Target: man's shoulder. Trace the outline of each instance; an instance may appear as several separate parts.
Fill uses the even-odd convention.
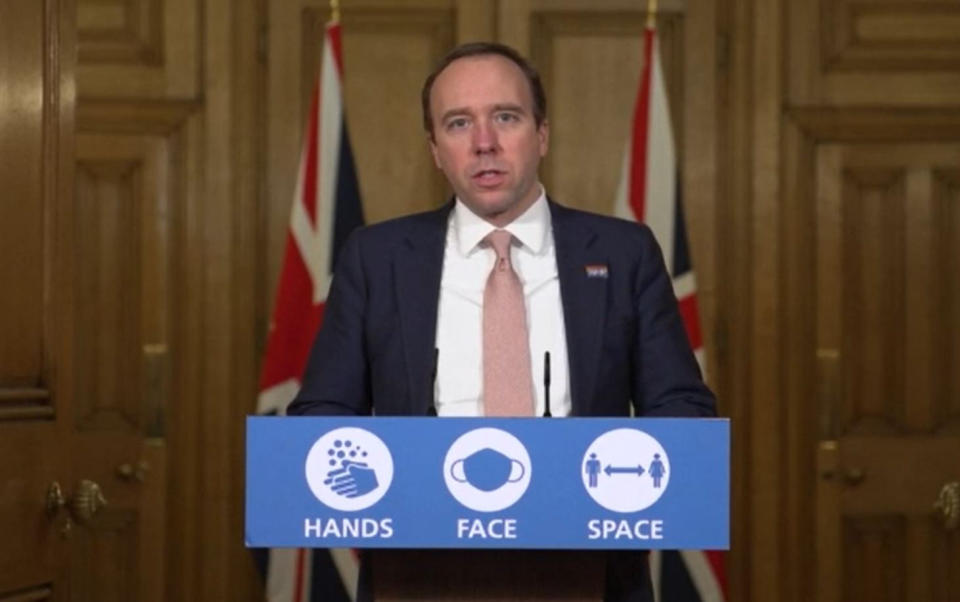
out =
[[[555,224],[560,226],[569,225],[594,233],[607,243],[617,246],[622,244],[629,245],[646,245],[653,241],[652,231],[646,224],[610,215],[606,215],[562,205],[551,200],[552,214]]]
[[[405,215],[361,227],[354,232],[354,236],[365,244],[375,244],[379,246],[389,246],[412,237],[417,238],[424,234],[435,235],[444,231],[447,217],[450,207],[446,205],[437,209]]]

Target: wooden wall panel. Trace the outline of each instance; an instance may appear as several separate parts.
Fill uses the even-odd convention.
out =
[[[940,277],[954,263],[956,193],[950,186],[953,162],[960,159],[942,145],[823,145],[820,150],[818,218],[820,304],[818,314],[821,325],[818,352],[822,366],[833,365],[820,378],[836,382],[827,386],[836,389],[821,419],[821,431],[830,438],[845,433],[921,432],[946,431],[950,404],[955,400],[951,372],[943,363],[953,350],[952,333],[956,303],[952,279]]]
[[[951,3],[924,1],[908,1],[820,0],[823,28],[821,60],[825,70],[882,71],[953,70],[960,60],[960,6]]]
[[[78,90],[81,96],[87,98],[158,98],[195,98],[199,96],[202,58],[201,17],[201,0],[77,0],[77,18],[79,42]]]
[[[80,61],[84,63],[140,63],[146,65],[160,65],[163,61],[163,0],[114,0],[80,1],[77,16]]]
[[[891,169],[859,170],[844,165],[841,202],[842,246],[841,255],[833,259],[840,268],[843,284],[841,305],[836,309],[842,312],[841,353],[844,360],[844,392],[841,398],[841,432],[883,432],[903,426],[904,356],[905,246],[903,227],[905,211],[905,175],[902,170]]]
[[[171,292],[172,237],[177,227],[178,202],[183,201],[171,186],[178,172],[172,162],[168,139],[163,136],[88,134],[79,139],[77,178],[77,247],[78,335],[85,343],[77,356],[77,421],[80,429],[112,428],[162,438],[164,418],[170,411],[166,394],[170,386],[167,370],[173,307]],[[91,129],[91,125],[81,117],[80,127]],[[125,127],[137,127],[127,120]]]
[[[859,518],[844,521],[845,560],[846,576],[844,580],[844,600],[868,600],[880,602],[897,602],[905,599],[905,582],[906,526],[903,521],[884,518]]]
[[[787,74],[789,95],[792,102],[801,105],[828,103],[852,106],[859,105],[941,106],[960,102],[960,82],[954,75],[960,52],[960,9],[953,3],[922,0],[889,2],[878,0],[821,0],[817,2],[784,3],[791,16],[786,42],[791,49],[791,63]]]
[[[112,504],[102,517],[110,525],[127,515],[130,528],[94,532],[87,546],[109,570],[75,583],[91,599],[256,600],[259,590],[248,551],[242,546],[243,416],[253,409],[259,359],[259,326],[263,321],[261,260],[262,120],[263,71],[266,51],[264,0],[78,0],[81,62],[77,76],[83,146],[80,155],[80,195],[87,201],[84,225],[96,226],[88,235],[80,278],[94,294],[81,299],[76,315],[93,317],[83,334],[96,332],[102,369],[87,380],[81,407],[101,425],[103,416],[134,416],[135,430],[124,420],[111,423],[112,431],[86,429],[94,423],[79,421],[85,452],[76,454],[74,473],[97,476]],[[85,366],[98,356],[78,354]]]
[[[50,600],[54,599],[53,595],[54,593],[52,588],[48,586],[38,586],[15,591],[8,592],[4,594],[0,594],[0,602],[37,602]]]
[[[410,8],[405,10],[369,7],[359,7],[345,12],[343,19],[344,89],[347,123],[355,153],[356,167],[367,219],[370,223],[435,207],[446,200],[447,188],[428,151],[422,122],[419,98],[423,79],[440,57],[452,46],[456,33],[456,12],[452,6],[436,8]],[[304,9],[300,115],[305,115],[309,109],[309,98],[320,67],[320,49],[323,41],[323,27],[329,15],[325,9]],[[394,141],[384,145],[386,132]],[[393,98],[394,102],[384,102],[385,97]]]
[[[137,565],[140,532],[136,513],[129,510],[116,510],[108,507],[93,526],[78,530],[73,539],[71,565],[71,588],[75,600],[96,600],[100,602],[125,602],[142,599],[138,584],[142,568]],[[155,594],[149,594],[149,599],[160,600]]]
[[[140,332],[139,326],[141,298],[139,292],[141,225],[139,218],[143,188],[143,164],[138,161],[88,161],[81,159],[77,167],[77,239],[78,337],[83,343],[77,357],[77,391],[75,413],[81,427],[137,432],[140,422],[140,365],[138,361]]]
[[[808,290],[816,291],[816,312],[802,298],[790,296],[786,310],[793,321],[791,329],[815,331],[815,339],[784,351],[799,382],[803,374],[814,374],[818,404],[807,405],[790,427],[799,446],[807,436],[821,439],[815,473],[809,469],[802,455],[786,469],[794,506],[803,507],[810,490],[816,491],[816,515],[807,515],[815,530],[802,529],[796,543],[799,561],[821,558],[814,589],[797,599],[852,600],[875,595],[888,600],[949,600],[958,590],[935,591],[937,554],[957,555],[956,543],[931,516],[931,505],[942,485],[960,476],[960,440],[948,409],[956,398],[951,382],[939,369],[954,346],[943,342],[944,328],[951,328],[954,285],[941,276],[953,261],[947,250],[956,244],[952,214],[955,199],[943,171],[955,171],[960,153],[950,134],[960,115],[942,116],[940,143],[922,140],[932,133],[917,129],[918,141],[900,136],[905,122],[917,116],[824,110],[816,119],[807,110],[795,114],[801,131],[788,139],[787,154],[794,159],[786,174],[792,253],[784,265],[784,280],[810,277]],[[899,525],[895,555],[884,556],[891,530],[850,529],[867,524]],[[895,583],[877,583],[864,566],[891,566],[880,573],[901,575]],[[786,565],[786,575],[802,575],[801,566]]]
[[[793,499],[788,493],[803,491],[804,484],[789,482],[786,466],[809,461],[795,443],[803,439],[805,424],[800,415],[811,399],[804,387],[811,380],[801,375],[808,358],[801,355],[786,359],[783,350],[806,347],[810,329],[794,328],[811,310],[803,301],[810,285],[808,274],[784,270],[786,260],[805,265],[804,248],[796,244],[806,233],[782,226],[810,219],[782,199],[781,168],[794,158],[781,148],[784,133],[780,128],[784,103],[784,68],[788,65],[780,33],[791,19],[787,13],[794,3],[771,1],[742,2],[724,1],[718,9],[718,48],[717,135],[716,283],[721,345],[718,388],[735,426],[732,463],[734,518],[731,580],[734,600],[788,600],[802,595],[813,567],[803,566],[803,516],[813,516],[808,502]],[[787,174],[787,180],[801,185],[809,180]],[[798,374],[785,370],[783,366],[797,366]]]
[[[942,433],[960,434],[960,372],[951,363],[951,358],[960,357],[960,278],[942,277],[946,274],[960,274],[960,168],[943,165],[932,170],[932,195],[935,204],[932,219],[935,229],[933,238],[934,256],[942,259],[942,271],[936,275],[940,282],[938,294],[934,299],[934,314],[942,317],[937,326],[937,334],[934,347],[931,351],[931,367],[934,393],[931,397],[931,421],[934,429]]]
[[[759,0],[721,3],[721,29],[730,34],[730,68],[720,118],[728,187],[721,187],[732,213],[721,225],[732,263],[719,296],[732,304],[731,338],[741,343],[726,375],[744,410],[741,428],[751,448],[743,459],[748,469],[749,554],[741,574],[748,585],[745,599],[815,600],[825,602],[866,598],[874,584],[862,583],[844,562],[870,564],[865,547],[854,546],[842,523],[870,517],[902,523],[906,554],[895,562],[904,579],[881,594],[899,599],[951,599],[956,590],[929,588],[936,578],[921,565],[938,562],[929,553],[943,533],[926,524],[936,489],[957,475],[957,463],[931,460],[918,450],[942,438],[944,455],[957,448],[953,427],[941,417],[956,397],[942,362],[956,363],[955,348],[939,335],[952,325],[953,284],[939,282],[952,265],[946,241],[954,238],[937,172],[955,163],[960,82],[956,77],[956,6],[940,2],[875,2],[868,0],[800,2]],[[893,490],[907,493],[882,511],[877,504]],[[919,471],[927,480],[913,486],[902,481],[902,474]],[[955,548],[940,551],[953,558]]]
[[[553,11],[543,10],[531,14],[531,58],[541,71],[549,102],[548,110],[551,126],[551,149],[544,161],[541,175],[550,193],[560,202],[603,214],[612,214],[632,118],[643,54],[642,40],[646,14],[639,11],[627,12]],[[683,140],[682,121],[683,44],[684,40],[681,15],[668,13],[659,19],[663,63],[676,139]]]
[[[53,591],[66,587],[61,578],[66,549],[60,534],[66,519],[62,512],[52,517],[46,507],[48,487],[64,474],[68,456],[60,446],[69,412],[69,344],[71,333],[63,316],[69,312],[71,291],[64,277],[70,273],[70,255],[62,241],[69,232],[72,183],[74,32],[71,0],[8,0],[0,3],[0,182],[0,291],[0,510],[0,599],[53,599]]]
[[[434,167],[423,130],[419,96],[424,78],[446,51],[462,40],[493,39],[492,3],[469,0],[354,0],[341,3],[344,62],[344,101],[366,220],[370,223],[439,206],[449,193],[441,173]],[[266,306],[271,308],[286,233],[309,94],[317,75],[324,23],[329,17],[329,3],[303,0],[295,3],[270,2],[270,17],[267,116],[267,202],[269,222],[266,243],[267,261]]]
[[[184,176],[175,184],[185,192],[184,226],[175,238],[183,254],[175,272],[183,285],[178,312],[175,364],[179,367],[177,430],[176,448],[183,450],[169,472],[179,492],[189,492],[191,504],[177,509],[177,492],[169,500],[171,514],[193,536],[184,542],[171,539],[168,573],[171,599],[232,600],[261,600],[262,590],[249,552],[242,544],[244,484],[244,417],[254,410],[261,355],[259,345],[266,313],[260,301],[264,205],[265,126],[262,99],[265,93],[266,7],[260,0],[204,0],[195,4],[203,15],[201,35],[203,42],[202,113],[182,131],[183,149],[177,163],[185,166]]]
[[[76,215],[76,330],[79,342],[76,358],[74,475],[98,482],[110,503],[93,524],[85,527],[73,552],[85,558],[84,575],[72,575],[77,590],[100,599],[162,600],[168,588],[164,573],[168,553],[167,512],[169,489],[167,462],[179,464],[192,450],[166,447],[167,425],[181,406],[175,402],[182,357],[171,358],[171,349],[177,349],[173,327],[180,319],[172,270],[180,251],[173,241],[181,232],[184,197],[177,183],[183,178],[177,120],[183,127],[193,108],[185,103],[153,104],[141,111],[136,104],[82,102],[78,124]]]
[[[48,243],[44,217],[53,209],[48,205],[54,200],[44,196],[44,110],[43,87],[37,83],[37,75],[44,72],[45,53],[43,31],[45,17],[43,3],[20,1],[0,4],[0,37],[6,41],[4,52],[0,52],[0,147],[0,180],[3,184],[4,202],[0,203],[0,257],[7,258],[0,263],[0,282],[5,283],[5,292],[0,297],[0,415],[13,406],[26,406],[46,402],[45,355],[48,343],[44,319],[46,309],[43,302],[50,265],[46,252]]]

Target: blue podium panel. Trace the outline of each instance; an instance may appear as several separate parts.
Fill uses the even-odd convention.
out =
[[[723,419],[635,418],[593,418],[249,417],[247,424],[246,544],[255,547],[626,549],[727,549],[729,545],[729,420]]]

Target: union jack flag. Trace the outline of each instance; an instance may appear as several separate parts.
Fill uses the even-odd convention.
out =
[[[664,258],[691,346],[702,369],[706,366],[697,303],[696,282],[688,247],[675,149],[655,27],[647,26],[644,38],[644,59],[634,111],[631,136],[626,151],[614,211],[620,217],[645,223],[650,227],[664,253]],[[722,551],[654,551],[649,558],[656,599],[675,602],[722,602],[726,600],[726,575]]]
[[[315,85],[303,143],[283,263],[261,375],[258,413],[282,415],[299,388],[311,346],[322,321],[329,286],[338,252],[350,232],[364,222],[353,158],[344,118],[341,89],[342,59],[339,22],[330,22],[326,28],[320,77]],[[358,564],[354,550],[271,549],[260,554],[260,562],[266,578],[265,599],[269,602],[337,602],[355,600]]]

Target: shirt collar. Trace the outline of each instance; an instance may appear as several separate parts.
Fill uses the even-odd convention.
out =
[[[525,212],[503,228],[510,233],[525,247],[537,256],[546,248],[547,236],[551,226],[551,217],[544,189],[541,185],[539,197]],[[469,255],[489,233],[497,228],[471,211],[461,200],[457,197],[452,217],[452,226],[459,252],[465,256]]]

